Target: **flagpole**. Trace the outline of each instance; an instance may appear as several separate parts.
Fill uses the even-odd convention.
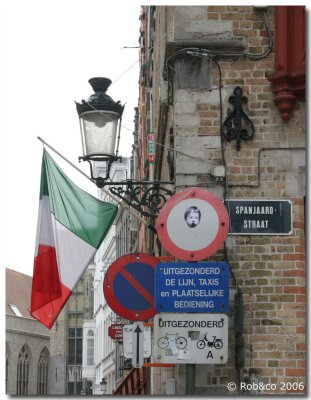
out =
[[[146,220],[141,217],[140,215],[130,208],[130,206],[123,203],[118,201],[120,200],[104,188],[101,188],[102,191],[111,198],[120,206],[125,209],[142,223],[146,225],[147,224]],[[95,184],[95,182],[86,174],[75,165],[69,160],[60,153],[54,148],[46,142],[40,137],[38,135],[37,139],[39,140],[59,156],[65,161],[79,172],[90,181]]]

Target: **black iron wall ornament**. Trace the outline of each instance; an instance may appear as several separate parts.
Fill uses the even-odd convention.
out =
[[[222,133],[225,138],[230,142],[232,140],[236,140],[236,149],[240,150],[242,140],[247,141],[252,139],[254,135],[255,130],[253,124],[244,111],[242,105],[247,103],[247,97],[243,95],[243,90],[238,85],[234,90],[228,101],[233,107],[233,109],[228,109],[227,113],[227,117],[224,122],[222,126]]]
[[[131,180],[126,181],[126,186],[121,186],[123,182],[120,182],[120,186],[115,186],[109,187],[110,192],[124,201],[139,212],[141,214],[147,217],[153,218],[157,218],[159,212],[166,202],[175,192],[159,184],[171,184],[171,182],[154,182],[150,185],[146,186],[147,182],[131,181]]]

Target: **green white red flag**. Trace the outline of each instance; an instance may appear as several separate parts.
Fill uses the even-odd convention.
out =
[[[47,327],[51,329],[57,317],[64,306],[76,285],[86,269],[109,230],[117,213],[117,206],[113,204],[99,200],[77,187],[63,172],[48,153],[44,149],[42,162],[40,196],[38,222],[32,286],[31,307],[31,315]]]

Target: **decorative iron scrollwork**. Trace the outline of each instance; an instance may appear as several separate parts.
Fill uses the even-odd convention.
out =
[[[247,103],[247,97],[243,95],[243,90],[239,86],[234,89],[233,94],[229,98],[229,103],[233,105],[233,110],[228,109],[227,113],[227,117],[224,122],[222,126],[222,132],[224,136],[229,142],[232,140],[236,140],[236,149],[240,151],[241,145],[241,140],[247,141],[252,139],[254,135],[254,127],[252,122],[245,113],[242,107],[242,105]]]
[[[157,217],[159,212],[166,202],[174,193],[173,191],[161,186],[155,182],[153,182],[151,187],[141,185],[138,181],[136,184],[134,180],[132,183],[127,182],[127,186],[110,186],[109,189],[111,193],[123,200],[129,205],[138,211],[143,215],[148,217],[155,218]]]

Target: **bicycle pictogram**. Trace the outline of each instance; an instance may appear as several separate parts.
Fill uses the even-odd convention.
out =
[[[165,336],[160,337],[157,342],[159,348],[164,349],[166,349],[169,345],[171,341],[173,341],[178,349],[184,349],[187,345],[187,339],[184,337],[178,335],[178,333],[174,334],[170,334],[166,333]]]
[[[211,341],[209,341],[207,337],[207,333],[205,333],[203,339],[202,339],[197,342],[197,346],[199,349],[203,349],[207,346],[208,347],[214,347],[214,348],[219,350],[220,349],[223,347],[223,342],[221,338],[216,339],[216,336],[213,336],[213,340]]]

